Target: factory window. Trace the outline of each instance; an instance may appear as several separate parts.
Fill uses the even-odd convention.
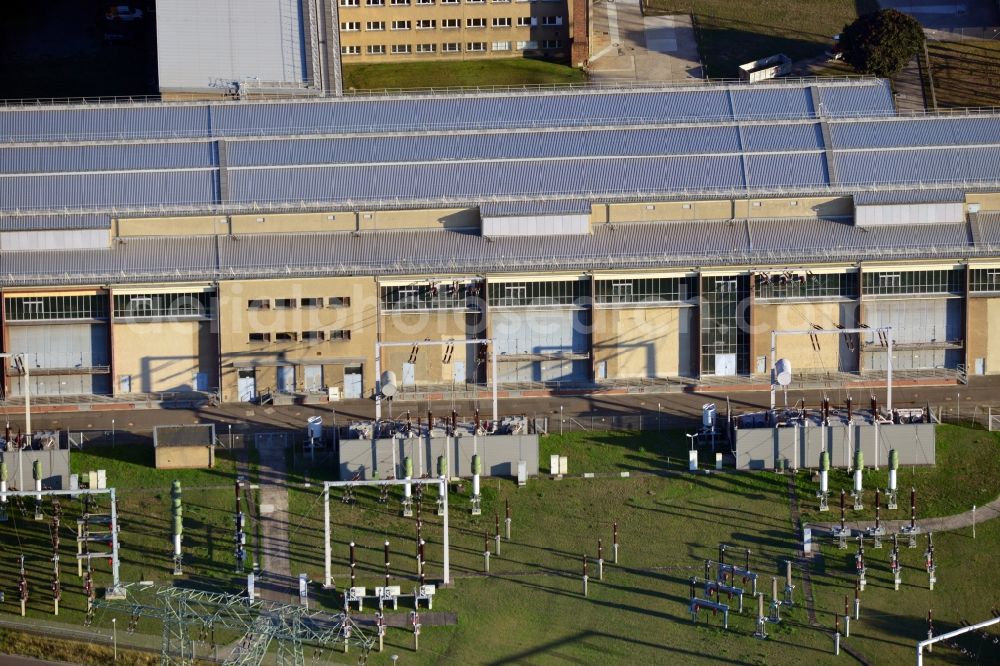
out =
[[[486,28],[486,18],[468,18],[465,25],[469,28]]]
[[[456,53],[460,51],[460,43],[442,43],[442,52],[451,53]]]
[[[393,20],[391,24],[391,30],[409,30],[411,27],[411,22],[407,20]]]
[[[492,43],[492,50],[496,52],[499,51],[509,51],[511,47],[511,41],[498,41]]]
[[[416,44],[416,52],[421,53],[434,53],[436,50],[436,44]]]
[[[701,316],[701,371],[706,374],[745,374],[749,372],[749,328],[747,318],[750,309],[742,305],[749,296],[749,276],[713,276],[702,278],[700,318]],[[727,363],[735,357],[735,367],[718,367],[718,363]]]
[[[324,340],[324,335],[323,331],[302,331],[302,340],[309,342],[316,342]]]
[[[368,21],[366,25],[366,31],[385,31],[385,21]]]
[[[5,301],[6,305],[6,318],[10,321],[95,319],[106,319],[108,315],[107,297],[103,295],[63,295],[42,297],[26,296],[7,297]]]
[[[455,29],[460,28],[460,19],[442,19],[442,28],[447,29]],[[447,48],[443,50],[448,50]]]
[[[341,23],[341,31],[345,32],[360,31],[360,21],[348,21]]]
[[[436,21],[432,19],[425,19],[416,21],[416,27],[418,30],[423,29],[432,29],[436,28]]]
[[[961,269],[941,269],[937,270],[863,272],[863,293],[867,295],[921,294],[963,294],[963,277]]]
[[[564,281],[527,282],[507,282],[489,283],[488,305],[502,307],[556,305],[578,305],[580,300],[588,296],[588,282],[580,280],[566,280]]]
[[[294,309],[296,304],[295,299],[287,298],[280,299],[275,299],[275,309]]]
[[[380,55],[385,53],[385,45],[369,45],[367,48],[367,53],[370,55]]]
[[[381,305],[384,310],[464,310],[477,309],[478,303],[477,299],[481,294],[481,285],[477,282],[454,282],[445,282],[427,283],[419,285],[381,287]]]
[[[674,303],[683,302],[696,297],[697,278],[693,277],[679,278],[636,278],[599,280],[595,281],[595,302],[602,304],[631,303],[637,304],[648,303]]]
[[[486,42],[471,42],[467,44],[467,52],[482,52],[486,50]]]
[[[270,301],[266,299],[254,299],[248,301],[247,308],[251,310],[266,310],[270,309]]]
[[[275,335],[275,342],[292,342],[296,341],[297,337],[295,332],[277,332]]]
[[[522,27],[537,26],[537,17],[522,16],[518,16],[517,19],[517,26]]]
[[[153,294],[114,294],[114,317],[119,318],[162,318],[185,317],[212,317],[211,300],[211,295],[207,293],[157,293]]]
[[[305,308],[318,308],[323,306],[323,299],[321,298],[311,297],[313,298],[302,298],[300,301],[300,307]]]
[[[332,308],[339,308],[350,307],[351,303],[351,297],[330,297],[328,300],[328,306]]]
[[[511,27],[512,23],[512,19],[509,17],[496,17],[492,19],[492,27],[497,28]]]
[[[559,16],[546,16],[542,18],[542,25],[547,26],[561,26],[563,23],[563,17]]]
[[[360,55],[361,51],[360,46],[354,45],[349,46],[341,46],[342,55]]]
[[[270,342],[270,333],[249,333],[249,343],[254,344],[265,344]]]
[[[351,335],[350,330],[330,330],[329,340],[334,341],[348,341],[351,339]]]
[[[856,272],[837,274],[814,274],[808,271],[777,271],[773,272],[762,272],[755,275],[754,289],[756,298],[762,299],[813,298],[835,297],[856,298],[858,281]]]
[[[969,273],[969,284],[971,292],[991,292],[1000,291],[1000,269],[970,269]]]

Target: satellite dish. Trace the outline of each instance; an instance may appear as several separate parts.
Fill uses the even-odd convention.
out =
[[[775,365],[775,380],[778,385],[785,387],[791,383],[792,379],[792,367],[790,361],[787,359],[779,359]]]

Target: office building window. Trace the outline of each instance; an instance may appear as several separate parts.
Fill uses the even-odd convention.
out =
[[[538,44],[536,40],[529,40],[525,41],[517,41],[516,46],[517,50],[533,50],[538,48]]]
[[[391,30],[409,30],[411,27],[411,22],[407,20],[393,20],[391,24]]]
[[[366,0],[366,5],[369,6],[383,6],[384,4],[384,0]]]
[[[367,53],[370,55],[378,55],[385,54],[385,45],[369,45],[367,48]]]
[[[468,18],[465,25],[469,28],[486,28],[486,18]]]
[[[432,29],[436,28],[436,20],[430,19],[425,19],[416,21],[416,29]]]
[[[460,19],[442,19],[442,29],[456,29],[460,28]]]
[[[423,5],[425,6],[434,4],[434,0],[416,0],[415,4],[419,5]]]
[[[349,341],[351,338],[351,334],[350,330],[330,330],[329,340],[334,341]]]
[[[537,18],[533,17],[525,16],[518,16],[517,19],[517,25],[520,27],[528,27],[537,25]]]
[[[442,52],[447,53],[455,53],[460,52],[460,43],[442,43]]]
[[[416,53],[434,53],[436,50],[436,44],[416,44]]]
[[[339,5],[342,7],[356,7],[360,5],[360,0],[339,0]]]
[[[346,22],[341,22],[341,32],[351,32],[360,30],[360,22],[356,21],[350,21]]]
[[[471,52],[484,52],[486,49],[486,42],[468,42],[466,51]]]
[[[492,21],[492,27],[497,28],[511,27],[512,23],[512,19],[509,17],[495,17]]]
[[[390,0],[390,5],[395,6],[407,6],[410,4],[410,0]]]
[[[542,49],[556,49],[561,48],[561,40],[543,40],[542,45]]]
[[[382,21],[369,21],[366,25],[366,31],[385,31],[385,23]]]
[[[511,45],[510,41],[497,41],[492,43],[492,50],[496,52],[511,51]]]
[[[407,54],[411,53],[411,45],[407,44],[395,44],[391,46],[391,52],[394,54]]]
[[[563,17],[559,16],[546,16],[542,18],[542,25],[547,26],[561,26],[563,23]]]
[[[360,46],[355,45],[351,46],[341,46],[342,55],[360,55],[361,51]]]

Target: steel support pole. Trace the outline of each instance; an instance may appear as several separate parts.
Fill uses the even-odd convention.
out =
[[[771,332],[771,347],[770,351],[771,361],[771,367],[770,371],[771,375],[770,388],[770,408],[773,412],[775,408],[775,382],[776,344],[777,332],[773,330]]]
[[[493,419],[495,425],[498,421],[498,386],[497,382],[498,378],[497,357],[497,346],[494,339],[491,345],[492,365],[491,373],[492,375],[492,399]]]
[[[329,486],[324,486],[322,494],[324,517],[324,588],[328,588],[332,587],[332,575],[331,570],[332,566],[331,543],[330,511],[329,500]]]
[[[115,488],[110,488],[112,544],[112,591],[115,595],[124,594],[124,590],[121,586],[120,579],[120,570],[119,547],[117,517],[117,508]]]
[[[443,507],[444,511],[443,520],[443,583],[445,586],[450,585],[450,562],[449,539],[448,510],[448,497],[447,480],[443,475],[441,478],[444,484],[444,488]]]
[[[381,343],[377,341],[375,343],[374,367],[375,375],[375,419],[377,423],[381,418],[381,388],[380,384],[381,380]]]
[[[886,327],[887,347],[887,401],[886,399],[888,414],[892,415],[892,331],[891,327]]]

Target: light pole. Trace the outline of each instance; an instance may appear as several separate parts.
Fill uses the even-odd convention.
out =
[[[563,405],[560,405],[560,435],[563,435]]]
[[[657,402],[658,411],[657,426],[657,430],[660,431],[661,429],[661,421],[662,407],[661,403]]]
[[[686,434],[686,437],[688,437],[691,443],[691,445],[690,450],[694,451],[695,447],[695,440],[698,436],[697,432],[692,434]]]
[[[228,429],[229,447],[231,451],[233,449],[233,447],[232,423],[228,424]]]
[[[113,661],[117,663],[117,639],[116,622],[116,618],[112,618],[113,634]]]
[[[112,448],[115,448],[115,419],[113,418],[111,419],[112,431]]]

